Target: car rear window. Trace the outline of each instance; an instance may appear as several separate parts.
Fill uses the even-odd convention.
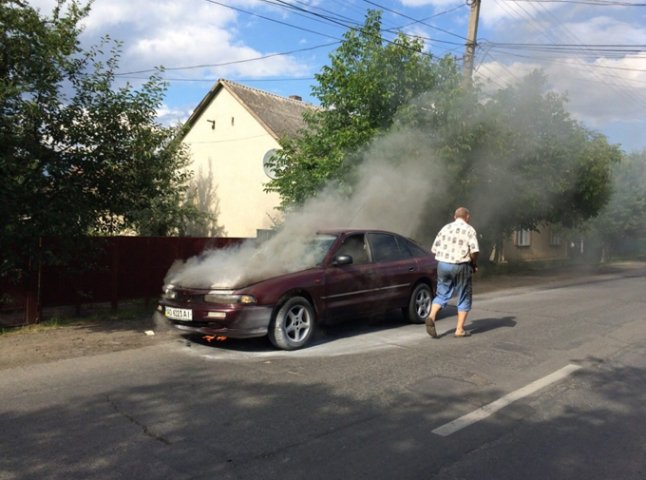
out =
[[[398,239],[401,244],[402,248],[408,250],[411,256],[415,257],[419,257],[428,255],[428,252],[418,245],[413,242],[409,240],[404,238]]]
[[[378,233],[369,234],[369,236],[374,262],[394,261],[412,257],[410,253],[407,249],[401,249],[396,237],[392,235]]]

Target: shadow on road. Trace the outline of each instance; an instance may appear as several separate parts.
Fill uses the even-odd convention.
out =
[[[517,323],[515,317],[509,316],[498,318],[488,318],[475,320],[469,323],[469,325],[465,328],[472,333],[484,333],[495,329],[509,327],[515,327]]]

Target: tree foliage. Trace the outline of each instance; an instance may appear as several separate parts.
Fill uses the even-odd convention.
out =
[[[79,22],[89,13],[89,5],[61,1],[48,18],[22,1],[11,0],[0,4],[0,32],[3,48],[0,58],[0,172],[0,215],[2,219],[0,249],[3,253],[0,268],[0,277],[23,271],[40,255],[39,238],[56,237],[69,239],[72,245],[76,238],[89,234],[113,234],[128,231],[160,235],[179,231],[185,221],[198,215],[195,209],[180,206],[190,174],[186,169],[189,160],[186,150],[176,141],[177,131],[156,124],[156,111],[161,103],[166,87],[158,75],[154,75],[138,89],[128,85],[117,88],[115,84],[121,45],[106,37],[99,45],[86,51],[81,49],[78,38],[81,32]]]
[[[371,139],[386,132],[393,124],[397,111],[423,92],[437,88],[445,79],[457,76],[451,61],[435,62],[423,50],[423,43],[418,39],[412,39],[400,33],[393,41],[386,41],[382,38],[381,13],[370,10],[362,27],[347,32],[341,45],[330,57],[331,63],[316,75],[317,83],[312,93],[320,102],[320,108],[306,114],[305,119],[307,126],[300,138],[286,138],[281,141],[282,151],[275,158],[272,166],[278,177],[268,184],[268,190],[281,193],[283,207],[301,203],[321,190],[326,183],[335,182],[341,186],[348,185],[350,173],[360,159],[364,148]]]
[[[603,135],[586,129],[567,112],[567,97],[548,91],[546,77],[538,71],[490,95],[464,82],[450,58],[434,61],[423,52],[421,43],[400,35],[392,43],[382,40],[379,13],[370,12],[362,29],[348,31],[343,43],[331,57],[331,63],[317,76],[318,84],[313,90],[322,107],[306,116],[307,127],[299,139],[284,139],[282,152],[274,162],[278,178],[269,184],[268,189],[281,193],[284,207],[302,203],[332,182],[351,192],[357,163],[370,160],[363,157],[370,142],[378,138],[382,147],[387,145],[388,136],[409,139],[408,143],[394,150],[385,148],[381,155],[389,155],[394,166],[404,157],[418,162],[420,175],[429,176],[426,197],[412,199],[426,204],[427,218],[423,220],[417,236],[424,239],[432,238],[439,227],[449,219],[456,206],[467,205],[472,209],[474,222],[492,248],[517,229],[540,230],[546,223],[575,228],[598,213],[610,199],[612,168],[622,156],[618,146],[610,145]],[[408,186],[400,184],[400,192],[406,192]]]
[[[469,186],[473,193],[465,196],[471,204],[476,205],[487,216],[491,233],[501,237],[517,229],[539,230],[545,223],[559,223],[567,227],[573,227],[596,215],[609,198],[611,186],[611,169],[621,156],[620,148],[608,144],[606,138],[585,128],[572,118],[566,109],[566,98],[546,90],[546,78],[540,72],[533,72],[514,86],[498,91],[483,107],[479,118],[487,137],[478,145],[473,178]]]
[[[566,109],[567,98],[547,90],[544,74],[534,71],[516,84],[487,97],[477,90],[455,88],[451,96],[431,91],[421,97],[418,102],[409,108],[403,121],[416,126],[423,125],[433,138],[434,159],[445,183],[451,186],[428,199],[428,208],[442,213],[441,220],[426,222],[422,236],[431,236],[458,205],[469,205],[474,214],[474,220],[488,247],[498,244],[513,231],[519,229],[540,230],[545,224],[558,224],[568,227],[574,227],[595,216],[608,200],[611,190],[612,167],[621,157],[620,148],[608,144],[606,138],[585,128],[572,118]]]
[[[433,212],[423,224],[418,236],[430,238],[458,205],[470,205],[480,228],[493,242],[499,242],[516,229],[539,230],[545,223],[558,223],[571,228],[596,215],[610,197],[611,166],[620,158],[621,152],[601,135],[586,129],[571,117],[566,108],[567,98],[548,91],[543,73],[534,72],[514,85],[488,96],[465,84],[450,58],[433,61],[422,53],[422,45],[401,35],[394,42],[385,44],[381,38],[379,16],[372,11],[362,29],[348,32],[345,41],[331,57],[331,65],[324,67],[314,91],[321,100],[321,108],[307,116],[307,127],[301,138],[284,140],[282,153],[276,163],[278,178],[268,187],[282,194],[284,205],[298,204],[321,191],[326,183],[334,182],[352,189],[354,168],[371,140],[407,130],[410,143],[399,154],[418,158],[420,171],[429,176],[429,187],[426,198],[427,212]],[[399,161],[396,154],[392,159],[393,165]]]
[[[612,195],[609,201],[602,209],[599,215],[589,222],[592,239],[600,243],[603,253],[602,257],[608,258],[632,250],[638,250],[637,243],[646,241],[646,150],[624,155],[620,163],[613,167]]]

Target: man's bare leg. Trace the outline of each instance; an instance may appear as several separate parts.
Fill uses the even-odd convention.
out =
[[[457,322],[455,333],[456,336],[464,336],[465,334],[464,325],[466,321],[469,312],[467,311],[458,311]]]
[[[429,316],[426,321],[426,326],[427,332],[430,336],[434,338],[438,338],[438,336],[435,327],[435,320],[438,314],[442,307],[438,304],[433,303],[431,309]]]
[[[431,312],[430,310],[429,318],[435,321],[437,317],[437,315],[441,309],[442,308],[440,304],[433,303],[431,307]]]

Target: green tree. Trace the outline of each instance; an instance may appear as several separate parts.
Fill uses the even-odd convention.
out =
[[[604,136],[588,130],[574,120],[566,109],[566,97],[547,91],[545,76],[537,70],[514,85],[498,91],[489,98],[476,90],[455,89],[449,96],[432,92],[427,93],[411,109],[404,121],[412,121],[415,126],[427,125],[437,154],[434,159],[440,163],[445,183],[452,186],[430,200],[429,207],[441,212],[446,220],[457,204],[469,205],[474,213],[474,221],[488,243],[499,245],[514,230],[522,229],[539,230],[544,224],[561,224],[566,227],[574,227],[597,214],[609,199],[611,188],[611,169],[621,156],[620,148],[608,144]],[[429,221],[425,235],[431,235],[439,226]]]
[[[373,140],[386,138],[393,133],[409,140],[398,152],[390,151],[383,140],[381,155],[391,158],[394,165],[404,157],[408,164],[415,161],[420,173],[428,177],[429,190],[413,200],[426,203],[426,216],[416,237],[430,240],[459,204],[471,206],[478,229],[490,245],[499,244],[513,231],[519,229],[539,230],[544,224],[561,224],[565,227],[575,227],[596,215],[609,199],[611,169],[622,153],[602,135],[587,129],[574,119],[567,110],[567,97],[548,91],[545,75],[537,71],[511,86],[488,96],[477,88],[466,87],[451,58],[434,61],[423,53],[421,43],[400,35],[392,42],[385,42],[381,36],[380,13],[370,11],[363,28],[347,32],[343,44],[331,55],[331,64],[323,68],[313,92],[322,106],[305,117],[307,127],[300,138],[283,139],[282,152],[273,160],[277,177],[266,188],[280,193],[284,208],[302,203],[331,184],[350,193],[356,181],[357,167]]]
[[[421,93],[438,87],[440,83],[459,77],[452,61],[433,62],[432,57],[424,52],[422,40],[410,38],[400,33],[392,42],[382,39],[380,11],[369,11],[362,28],[349,30],[344,36],[344,41],[331,56],[331,63],[315,76],[318,84],[313,88],[313,94],[320,102],[320,107],[305,115],[306,126],[300,138],[286,138],[281,141],[282,151],[274,158],[273,165],[277,178],[268,183],[267,190],[280,193],[283,207],[301,203],[321,190],[326,183],[334,182],[343,187],[348,185],[351,172],[361,158],[364,147],[376,136],[383,134],[392,126],[397,112]]]
[[[639,242],[646,242],[646,150],[632,153],[623,156],[621,162],[614,166],[612,182],[613,192],[610,200],[600,212],[598,216],[591,220],[589,224],[592,240],[600,244],[601,248],[601,259],[608,259],[622,254],[639,252]]]
[[[620,148],[609,144],[604,136],[586,129],[571,117],[566,108],[566,97],[547,91],[545,75],[535,71],[512,87],[501,90],[483,107],[482,116],[487,135],[479,147],[479,157],[474,163],[471,202],[478,205],[488,217],[486,231],[499,239],[518,229],[540,230],[541,225],[559,223],[566,227],[574,227],[597,214],[608,200],[611,192],[611,168],[621,157]]]
[[[97,46],[86,51],[81,49],[78,38],[81,32],[79,22],[88,14],[90,6],[74,1],[60,1],[49,18],[20,0],[0,2],[0,35],[3,47],[0,58],[0,216],[2,220],[0,239],[0,276],[16,278],[39,262],[63,262],[66,254],[76,256],[78,239],[89,234],[113,234],[127,231],[156,234],[179,232],[187,219],[197,215],[196,209],[182,207],[183,194],[190,179],[187,151],[176,141],[176,130],[156,124],[156,111],[167,88],[158,75],[154,75],[137,90],[131,86],[114,87],[121,45],[106,38]],[[68,247],[60,249],[55,258],[40,248],[42,237],[66,238]]]

